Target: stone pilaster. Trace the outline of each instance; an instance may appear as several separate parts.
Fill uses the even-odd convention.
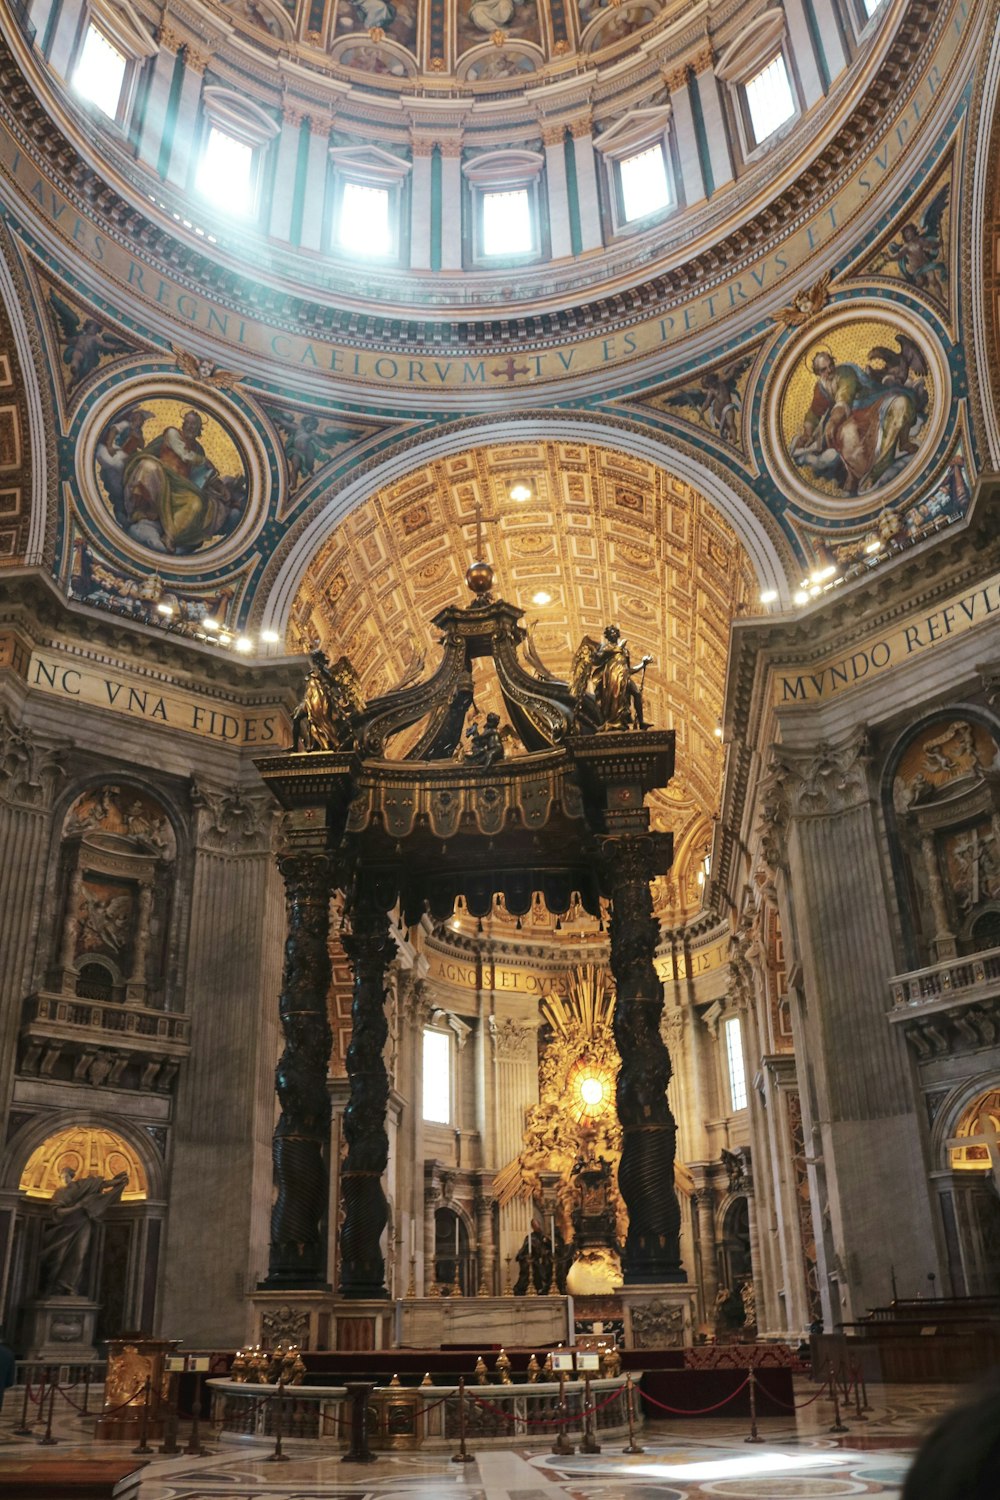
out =
[[[781,751],[771,794],[783,798],[787,832],[788,879],[779,892],[783,933],[793,940],[802,971],[802,995],[795,1008],[796,1048],[808,1075],[800,1079],[815,1227],[819,1236],[820,1282],[828,1324],[849,1319],[885,1299],[887,1282],[886,1223],[892,1223],[896,1269],[909,1285],[923,1285],[929,1269],[939,1273],[926,1183],[916,1143],[921,1135],[904,1042],[887,1023],[885,993],[894,962],[875,807],[869,786],[867,740],[863,734],[844,744]]]
[[[691,101],[691,84],[687,64],[682,64],[667,71],[664,76],[669,90],[685,203],[689,207],[706,198],[706,188],[699,155],[697,135]]]
[[[270,202],[268,232],[272,238],[290,241],[292,237],[292,221],[301,131],[303,127],[303,117],[301,111],[287,105],[282,112],[282,128],[271,149],[276,150],[277,156],[273,190]]]
[[[617,1110],[624,1136],[618,1183],[630,1218],[623,1258],[624,1284],[683,1282],[687,1279],[680,1260],[680,1213],[674,1186],[676,1127],[666,1095],[672,1066],[660,1029],[663,1001],[661,985],[653,962],[659,933],[652,906],[652,841],[639,837],[606,838],[603,853],[606,884],[612,899],[610,962],[616,985],[614,1036],[622,1060],[617,1083]]]
[[[588,116],[571,122],[570,128],[575,158],[581,234],[581,247],[584,252],[602,247],[603,239],[597,178],[597,164],[593,141],[592,122]]]
[[[352,1035],[346,1059],[351,1096],[344,1115],[344,1135],[348,1148],[341,1175],[344,1218],[340,1239],[340,1294],[348,1298],[386,1298],[384,1257],[379,1243],[389,1215],[382,1179],[388,1163],[387,1111],[389,1088],[384,1056],[388,1032],[385,1010],[387,967],[394,954],[387,913],[373,896],[363,893],[350,912],[351,932],[341,936],[353,969]]]
[[[5,1119],[14,1084],[15,1063],[22,999],[32,987],[35,922],[42,903],[48,868],[49,833],[52,802],[59,781],[64,747],[42,741],[27,729],[16,725],[4,707],[0,707],[0,840],[5,854],[0,869],[0,951],[5,956],[0,968],[0,1105]]]
[[[441,266],[443,270],[462,269],[462,203],[461,142],[451,139],[440,143],[441,177]]]
[[[181,39],[163,26],[159,33],[160,50],[151,62],[152,74],[144,102],[138,149],[139,159],[155,172],[166,124],[167,110],[177,53],[182,45]]]
[[[542,125],[542,136],[546,166],[545,171],[548,195],[549,219],[552,258],[557,259],[568,256],[572,253],[568,191],[564,143],[565,139],[565,127],[561,125]]]
[[[159,1316],[164,1328],[184,1328],[186,1338],[205,1347],[229,1347],[247,1338],[246,1294],[266,1265],[272,1187],[271,1138],[274,1115],[274,1062],[280,1041],[275,996],[279,988],[285,913],[280,879],[274,864],[271,840],[276,811],[267,796],[200,782],[192,789],[193,859],[190,888],[190,926],[182,992],[191,1015],[193,1050],[179,1073],[172,1131],[170,1205],[163,1262],[166,1270]],[[225,1225],[225,1242],[233,1253],[220,1254],[220,1225]]]

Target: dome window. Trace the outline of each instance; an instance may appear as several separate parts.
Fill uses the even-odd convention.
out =
[[[405,236],[403,228],[407,181],[411,170],[411,164],[382,147],[333,147],[328,151],[333,170],[333,211],[328,231],[328,248],[351,258],[382,261],[398,261]]]
[[[351,181],[344,183],[338,229],[338,239],[342,248],[356,254],[384,256],[391,252],[392,240],[389,212],[389,190],[384,187],[367,185]]]
[[[143,63],[159,51],[154,37],[126,0],[94,0],[87,10],[71,74],[71,86],[77,97],[98,111],[108,120],[121,127],[126,125]]]
[[[117,121],[128,67],[128,59],[109,39],[97,25],[90,23],[87,27],[83,43],[73,76],[73,87],[80,97],[94,105],[112,120]]]
[[[715,68],[716,75],[727,90],[744,159],[750,161],[772,141],[774,137],[799,116],[801,106],[786,31],[785,12],[777,6],[762,12],[727,45]]]
[[[662,143],[658,143],[623,159],[618,165],[623,217],[627,223],[664,210],[670,205],[671,196],[665,158]]]
[[[669,143],[671,111],[669,103],[630,111],[601,132],[594,144],[604,164],[602,183],[606,218],[610,219],[611,233],[632,232],[643,229],[677,207]]]
[[[249,214],[253,204],[253,148],[247,143],[237,139],[215,125],[209,131],[198,168],[197,183],[198,191],[226,213],[242,216]]]
[[[744,85],[744,96],[755,146],[764,141],[795,115],[796,111],[788,70],[783,54],[779,52]]]
[[[249,217],[256,212],[259,186],[267,149],[280,127],[264,110],[242,96],[218,86],[208,86],[203,93],[203,136],[195,183],[199,194],[227,216]]]
[[[467,224],[471,232],[471,263],[490,265],[512,260],[537,259],[542,253],[542,217],[539,184],[545,158],[530,150],[509,149],[484,153],[467,161],[463,169],[467,193]]]
[[[507,191],[484,191],[482,195],[482,252],[488,256],[517,255],[531,253],[534,248],[535,240],[528,189],[521,188]]]

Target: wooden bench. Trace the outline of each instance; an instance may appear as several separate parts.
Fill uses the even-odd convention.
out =
[[[133,1458],[92,1456],[87,1452],[74,1457],[62,1456],[48,1460],[29,1458],[5,1459],[0,1470],[0,1496],[8,1500],[125,1500],[138,1495],[145,1462]]]

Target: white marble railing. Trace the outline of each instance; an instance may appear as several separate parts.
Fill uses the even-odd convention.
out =
[[[469,1442],[488,1447],[507,1447],[512,1442],[549,1441],[563,1430],[578,1441],[584,1425],[584,1411],[588,1404],[583,1380],[567,1380],[562,1391],[558,1382],[470,1385],[465,1386],[465,1428]],[[369,1437],[373,1449],[453,1446],[459,1438],[461,1393],[458,1385],[435,1386],[375,1386],[369,1399]],[[283,1392],[280,1422],[283,1437],[313,1439],[342,1449],[349,1445],[351,1403],[346,1386],[289,1386]],[[227,1435],[266,1438],[275,1436],[278,1425],[278,1389],[275,1385],[240,1383],[225,1378],[210,1380],[213,1424]],[[611,1437],[627,1432],[626,1383],[620,1378],[591,1379],[589,1407],[596,1435]],[[635,1399],[636,1421],[641,1421],[639,1399]],[[641,1374],[634,1371],[633,1380],[637,1386]]]
[[[915,971],[893,976],[890,981],[892,1004],[891,1019],[900,1019],[900,1012],[925,1011],[947,1005],[976,1002],[1000,994],[1000,947],[964,957],[952,959]]]

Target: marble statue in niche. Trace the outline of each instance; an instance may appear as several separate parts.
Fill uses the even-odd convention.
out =
[[[42,1291],[44,1296],[76,1296],[80,1294],[95,1224],[105,1217],[109,1209],[119,1203],[130,1178],[124,1170],[108,1181],[96,1175],[79,1178],[70,1166],[63,1170],[63,1184],[52,1196],[42,1242]]]

